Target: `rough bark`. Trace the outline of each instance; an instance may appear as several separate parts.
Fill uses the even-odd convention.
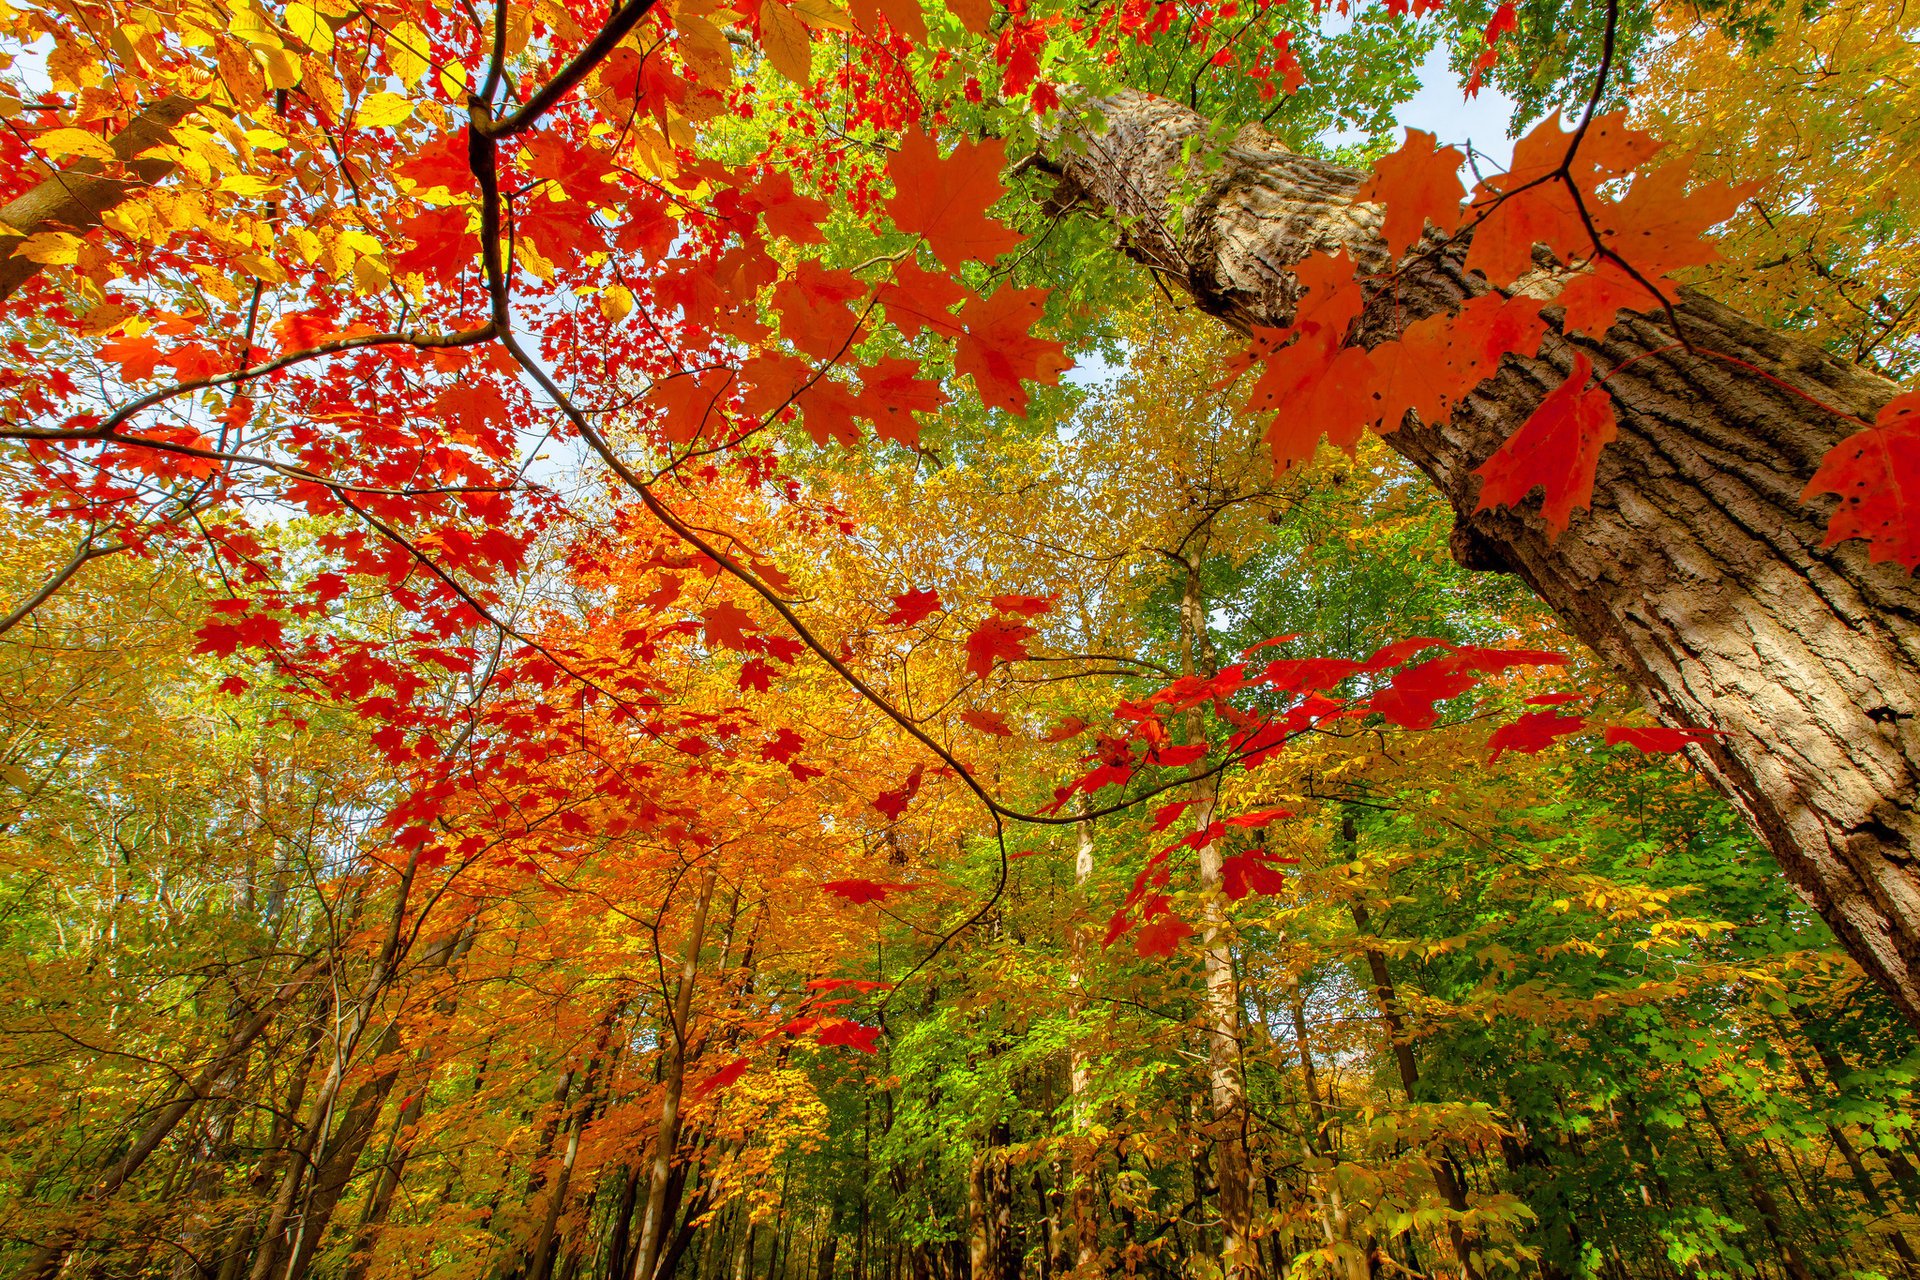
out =
[[[1385,440],[1435,482],[1458,514],[1454,551],[1465,565],[1519,574],[1578,636],[1615,665],[1663,723],[1723,729],[1726,736],[1692,754],[1752,824],[1790,879],[1917,1026],[1920,1019],[1920,694],[1920,592],[1896,564],[1869,565],[1863,542],[1821,547],[1832,498],[1805,506],[1799,496],[1825,453],[1855,427],[1833,410],[1869,420],[1895,392],[1893,384],[1692,293],[1681,294],[1674,311],[1690,350],[1680,348],[1665,316],[1629,316],[1602,339],[1550,337],[1539,359],[1509,358],[1446,423],[1408,421]],[[1129,91],[1096,104],[1108,128],[1058,147],[1059,202],[1090,205],[1116,222],[1125,251],[1186,288],[1202,309],[1241,329],[1287,322],[1296,298],[1289,265],[1315,250],[1346,250],[1371,267],[1385,266],[1374,207],[1354,202],[1362,174],[1293,154],[1256,127],[1240,131],[1210,166],[1182,161],[1181,148],[1210,125],[1180,104]],[[1479,486],[1473,474],[1565,375],[1577,350],[1609,372],[1619,436],[1601,455],[1592,507],[1555,543],[1530,500],[1522,512],[1473,513]],[[1401,262],[1397,288],[1364,315],[1354,338],[1367,346],[1488,287],[1460,269],[1462,246]]]
[[[56,171],[0,209],[0,221],[24,235],[62,229],[82,235],[100,226],[104,214],[144,188],[160,182],[177,167],[173,161],[156,157],[134,159],[139,153],[170,140],[171,130],[199,105],[183,95],[171,95],[147,104],[107,143],[130,172],[126,177],[103,176],[104,162],[85,158],[62,170]],[[0,239],[0,302],[5,300],[41,270],[43,264],[13,255],[11,246]]]

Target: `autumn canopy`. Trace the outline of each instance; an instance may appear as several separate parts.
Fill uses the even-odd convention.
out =
[[[1920,24],[1881,0],[1636,5],[1597,0],[622,0],[0,0],[0,1162],[0,1265],[15,1277],[1001,1280],[1144,1276],[1920,1277],[1915,1071],[1920,1069],[1920,392],[1900,388],[1920,357]]]

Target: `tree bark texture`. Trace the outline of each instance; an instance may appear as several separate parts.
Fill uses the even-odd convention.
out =
[[[1405,422],[1384,439],[1435,483],[1457,512],[1454,552],[1465,566],[1518,573],[1580,639],[1614,664],[1664,724],[1724,730],[1725,737],[1689,751],[1754,827],[1796,887],[1917,1026],[1920,1019],[1920,592],[1897,564],[1869,565],[1864,542],[1821,547],[1833,498],[1805,506],[1799,496],[1827,450],[1873,415],[1896,391],[1894,384],[1684,290],[1674,305],[1686,350],[1663,315],[1629,315],[1603,338],[1549,336],[1538,358],[1512,357],[1443,423]],[[1296,155],[1253,126],[1196,161],[1182,153],[1210,124],[1180,104],[1129,91],[1095,104],[1107,127],[1058,146],[1056,203],[1086,205],[1112,219],[1127,254],[1184,287],[1202,309],[1241,330],[1288,323],[1298,294],[1289,266],[1314,251],[1347,251],[1370,272],[1390,266],[1377,236],[1378,209],[1354,200],[1364,174]],[[1566,376],[1578,352],[1608,377],[1620,430],[1600,458],[1592,507],[1554,542],[1530,498],[1521,511],[1474,512],[1479,484],[1473,474]],[[1465,245],[1427,242],[1364,313],[1352,340],[1368,347],[1489,287],[1460,268]]]
[[[125,177],[103,177],[104,163],[96,159],[81,159],[65,169],[51,172],[45,179],[0,209],[0,221],[24,236],[56,229],[83,235],[101,225],[103,215],[139,191],[168,177],[177,165],[171,160],[158,157],[134,158],[144,151],[171,140],[171,130],[199,106],[194,100],[181,95],[170,95],[147,104],[107,144],[131,173]],[[7,236],[0,238],[0,302],[42,270],[41,263],[12,255],[18,242]]]

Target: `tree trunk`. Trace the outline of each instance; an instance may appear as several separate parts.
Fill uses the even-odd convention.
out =
[[[1859,540],[1822,548],[1829,503],[1802,505],[1800,494],[1826,452],[1855,427],[1831,409],[1869,420],[1895,392],[1893,384],[1685,291],[1675,310],[1691,350],[1678,349],[1665,317],[1631,316],[1602,339],[1550,337],[1542,359],[1511,358],[1444,423],[1405,422],[1385,440],[1437,484],[1458,514],[1453,549],[1463,565],[1518,573],[1576,635],[1613,663],[1662,722],[1726,732],[1691,754],[1754,827],[1796,887],[1917,1026],[1920,1015],[1920,717],[1920,592],[1896,564],[1871,565]],[[1126,252],[1185,287],[1203,309],[1242,330],[1287,323],[1297,294],[1288,266],[1314,250],[1346,250],[1369,268],[1386,267],[1373,207],[1354,203],[1363,174],[1292,154],[1257,127],[1240,131],[1217,167],[1183,163],[1180,153],[1209,123],[1180,104],[1127,91],[1099,102],[1108,129],[1059,150],[1057,203],[1081,202],[1114,218]],[[1536,513],[1473,512],[1479,489],[1473,473],[1565,377],[1577,350],[1606,372],[1620,428],[1600,459],[1592,506],[1554,543]],[[1396,293],[1375,299],[1354,337],[1368,346],[1488,288],[1461,270],[1459,246],[1403,263]]]
[[[1072,1162],[1061,1169],[1061,1176],[1070,1178],[1071,1268],[1091,1274],[1098,1262],[1098,1223],[1092,1184],[1095,1152],[1081,1142],[1072,1147]],[[1069,1103],[1073,1130],[1077,1138],[1084,1133],[1089,1116],[1090,1058],[1082,1033],[1077,1028],[1069,1050]],[[1087,957],[1091,931],[1087,925],[1075,923],[1069,939],[1069,1008],[1076,1020],[1084,1014]],[[1075,887],[1083,892],[1094,871],[1095,845],[1091,820],[1081,820],[1075,827],[1077,841],[1075,867]]]
[[[1397,995],[1384,954],[1369,944],[1364,949],[1377,1002],[1404,1091],[1410,1104],[1417,1101],[1419,1075],[1408,1032],[1398,1005]],[[1450,1214],[1446,1223],[1450,1243],[1466,1280],[1479,1280],[1479,1273],[1473,1261],[1471,1244],[1462,1221],[1469,1212],[1468,1200],[1449,1154],[1443,1149],[1428,1160],[1435,1185]],[[1357,930],[1364,936],[1370,933],[1367,909],[1357,901],[1351,904],[1351,913]],[[1356,839],[1350,818],[1342,825],[1349,846]]]
[[[1198,848],[1199,884],[1203,894],[1201,938],[1204,964],[1203,1029],[1207,1042],[1209,1125],[1217,1208],[1222,1236],[1222,1268],[1228,1280],[1242,1280],[1261,1273],[1261,1258],[1252,1231],[1252,1182],[1246,1135],[1248,1116],[1241,1059],[1240,1000],[1231,947],[1233,928],[1227,914],[1223,878],[1224,848],[1216,839]],[[1210,676],[1206,607],[1201,588],[1202,550],[1197,547],[1186,554],[1181,616],[1186,675]],[[1195,831],[1204,832],[1216,820],[1218,779],[1205,773],[1204,760],[1192,766],[1199,774],[1191,788]],[[1203,708],[1196,706],[1187,712],[1187,743],[1205,743]]]
[[[717,878],[717,865],[712,865],[703,873],[685,947],[668,1030],[668,1051],[663,1074],[661,1119],[650,1169],[649,1194],[628,1280],[652,1280],[669,1224],[667,1198],[680,1135],[682,1098],[686,1060],[688,1020],[710,906]]]

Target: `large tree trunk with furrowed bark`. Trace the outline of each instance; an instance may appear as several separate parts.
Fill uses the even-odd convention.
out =
[[[1408,421],[1385,440],[1438,485],[1457,513],[1454,552],[1465,566],[1518,573],[1578,636],[1615,665],[1664,724],[1725,731],[1693,756],[1757,830],[1793,883],[1916,1025],[1920,1018],[1920,656],[1920,590],[1897,564],[1869,565],[1864,542],[1821,547],[1832,498],[1806,506],[1799,497],[1826,451],[1878,411],[1895,385],[1689,292],[1674,307],[1686,350],[1664,315],[1629,316],[1602,339],[1549,337],[1539,358],[1512,357],[1443,423]],[[1234,135],[1218,165],[1182,162],[1182,145],[1209,129],[1205,119],[1176,103],[1128,91],[1096,104],[1108,127],[1057,150],[1058,202],[1090,206],[1115,222],[1125,252],[1185,287],[1201,308],[1241,330],[1289,321],[1297,293],[1288,266],[1314,251],[1346,250],[1372,270],[1386,266],[1374,207],[1354,202],[1363,174],[1293,154],[1256,127]],[[1518,512],[1474,513],[1479,487],[1473,473],[1567,374],[1578,351],[1609,376],[1620,432],[1601,455],[1592,505],[1557,542],[1549,539],[1532,499]],[[1368,346],[1489,287],[1460,269],[1465,246],[1429,246],[1400,265],[1394,294],[1375,299],[1353,340]]]

